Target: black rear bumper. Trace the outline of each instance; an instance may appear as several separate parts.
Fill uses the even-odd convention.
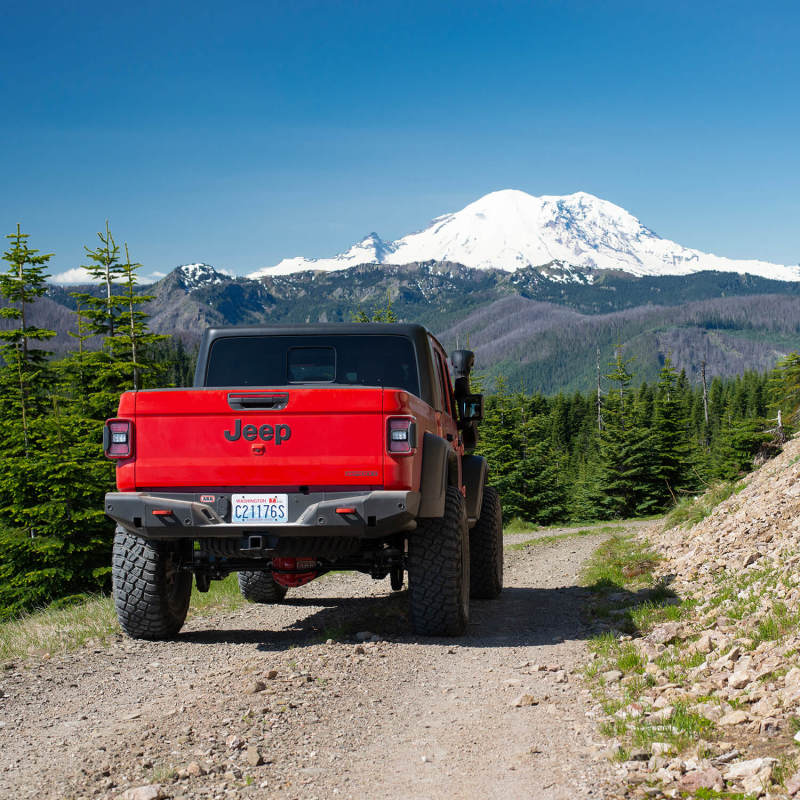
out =
[[[379,490],[355,493],[335,492],[300,493],[288,495],[288,522],[279,524],[243,524],[230,522],[230,494],[215,494],[211,502],[206,495],[187,493],[116,492],[105,495],[105,513],[125,529],[147,538],[164,540],[177,539],[232,538],[262,536],[283,538],[308,537],[335,537],[380,538],[390,534],[414,530],[420,501],[420,492]],[[352,513],[337,513],[336,508],[352,509]]]

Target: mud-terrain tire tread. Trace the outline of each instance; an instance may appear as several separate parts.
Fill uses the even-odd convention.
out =
[[[501,503],[497,490],[487,485],[484,489],[480,516],[470,532],[470,594],[472,598],[483,599],[494,599],[501,593],[503,586],[503,539]]]
[[[469,612],[469,539],[464,498],[456,487],[448,487],[445,500],[445,512],[442,518],[419,519],[417,529],[409,535],[408,551],[409,599],[411,627],[415,634],[427,636],[460,636],[466,631]]]
[[[238,582],[241,595],[247,600],[254,603],[268,604],[282,602],[287,592],[287,588],[275,582],[271,571],[248,571],[238,572]]]
[[[172,570],[172,556],[177,554],[182,543],[149,540],[119,528],[114,535],[112,569],[112,580],[114,601],[118,619],[123,631],[129,636],[137,639],[160,640],[172,638],[178,633],[184,622],[188,611],[192,587],[192,572]]]

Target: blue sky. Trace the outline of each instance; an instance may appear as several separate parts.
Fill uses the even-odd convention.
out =
[[[753,257],[790,264],[800,262],[800,8],[793,2],[452,2],[166,2],[30,2],[5,5],[0,32],[0,179],[0,227],[7,233],[20,221],[36,246],[55,253],[53,272],[75,267],[105,220],[150,272],[197,260],[241,273],[296,255],[333,256],[373,229],[388,240],[408,233],[496,188],[519,188],[536,195],[588,191],[625,207],[658,233],[684,245],[732,257]]]

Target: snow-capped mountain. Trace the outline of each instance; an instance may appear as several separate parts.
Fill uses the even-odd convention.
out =
[[[229,280],[232,274],[226,270],[219,270],[210,265],[203,263],[195,263],[182,265],[176,268],[173,273],[185,289],[189,291],[205,286],[221,284],[224,281]]]
[[[430,261],[449,261],[480,269],[499,269],[512,272],[520,268],[559,262],[583,269],[619,270],[638,276],[685,275],[707,270],[744,273],[786,281],[800,280],[800,266],[785,266],[757,260],[735,260],[687,248],[660,237],[623,208],[584,192],[561,196],[533,196],[519,190],[502,190],[488,194],[457,212],[437,217],[426,229],[387,243],[373,232],[344,253],[332,258],[311,259],[302,257],[285,259],[276,265],[255,271],[247,277],[254,278],[313,270],[339,270],[365,263],[402,264]]]
[[[263,275],[274,275],[289,274],[301,271],[312,270],[337,270],[368,263],[397,263],[389,260],[394,248],[394,244],[385,242],[374,232],[369,234],[344,253],[328,259],[310,259],[300,256],[283,260],[276,266],[259,270],[246,276],[250,278],[257,278]]]

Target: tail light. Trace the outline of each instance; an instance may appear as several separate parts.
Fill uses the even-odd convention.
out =
[[[415,419],[412,417],[392,417],[387,420],[387,449],[389,453],[399,454],[410,453],[416,449],[417,445],[417,428]]]
[[[105,456],[111,459],[122,459],[130,457],[133,451],[133,424],[130,420],[122,419],[111,419],[106,422],[103,431],[103,447]]]

